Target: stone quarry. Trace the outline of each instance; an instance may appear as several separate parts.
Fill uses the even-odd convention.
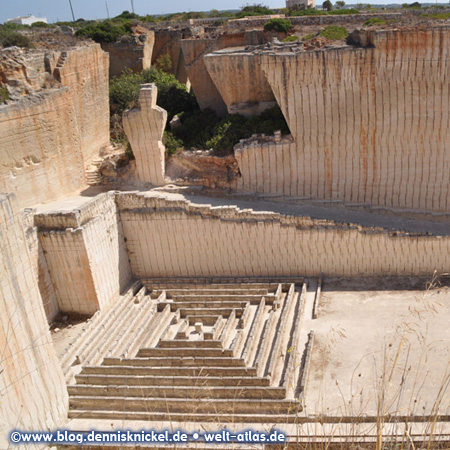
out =
[[[280,42],[279,36],[262,31],[261,18],[230,20],[225,30],[200,21],[181,27],[140,27],[117,42],[103,45],[80,39],[56,49],[0,49],[0,86],[8,88],[9,98],[0,108],[0,310],[0,449],[11,449],[8,437],[11,429],[51,431],[61,428],[77,431],[126,429],[241,430],[282,430],[289,439],[286,449],[312,445],[384,449],[382,442],[406,442],[408,448],[445,445],[450,441],[450,331],[450,169],[449,132],[450,26],[442,25],[364,27],[351,16],[355,29],[345,42]],[[110,142],[109,79],[127,68],[139,73],[168,53],[172,61],[171,72],[194,91],[199,106],[222,115],[238,113],[248,118],[278,104],[289,128],[288,134],[255,135],[236,144],[231,155],[221,156],[205,150],[179,152],[168,159],[163,142],[168,113],[157,104],[157,87],[152,83],[141,85],[139,101],[123,114],[123,127],[135,157],[121,172],[100,170],[123,156]],[[338,16],[292,18],[296,26],[311,27],[345,20]],[[198,441],[183,448],[211,448]],[[399,13],[389,13],[385,20],[398,18]],[[17,449],[39,448],[21,443]]]

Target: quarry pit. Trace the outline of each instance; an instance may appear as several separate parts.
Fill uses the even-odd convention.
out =
[[[449,26],[398,13],[386,13],[387,24],[378,28],[362,26],[369,14],[353,17],[325,16],[292,18],[295,33],[308,35],[329,22],[353,27],[347,40],[329,42],[321,37],[282,43],[283,35],[263,31],[259,18],[213,26],[200,22],[174,27],[141,25],[119,43],[103,45],[69,35],[60,39],[37,32],[34,49],[0,49],[0,87],[7,89],[9,98],[0,106],[0,434],[0,448],[8,449],[11,429],[91,431],[183,429],[192,434],[218,430],[280,430],[290,438],[286,448],[337,447],[383,448],[393,443],[442,449],[450,440],[450,336],[447,324],[450,311],[450,205]],[[287,129],[240,139],[227,154],[205,149],[184,149],[168,156],[165,141],[169,113],[158,104],[158,87],[152,82],[141,84],[139,95],[120,118],[133,158],[111,136],[109,89],[111,78],[128,68],[140,74],[167,53],[173,63],[169,71],[195,94],[199,109],[225,117],[238,113],[245,121],[274,107],[280,110]],[[206,442],[192,442],[184,448],[210,448]],[[250,444],[215,448],[256,448]]]

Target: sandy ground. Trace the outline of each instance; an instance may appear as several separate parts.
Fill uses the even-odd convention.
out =
[[[423,416],[435,412],[436,403],[440,398],[439,414],[448,414],[450,409],[450,393],[448,389],[440,396],[440,389],[448,386],[450,374],[450,333],[448,327],[448,319],[450,312],[450,287],[442,286],[429,290],[417,290],[418,282],[386,283],[378,280],[340,280],[324,281],[317,319],[306,324],[316,330],[305,400],[307,415],[325,414],[332,416],[375,416],[379,410],[386,414],[393,414]]]

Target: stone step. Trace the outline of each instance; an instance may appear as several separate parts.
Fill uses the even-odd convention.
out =
[[[97,311],[93,317],[83,326],[82,330],[73,340],[61,356],[61,364],[65,372],[69,368],[72,366],[78,355],[82,354],[86,347],[92,342],[93,336],[98,336],[98,328],[103,323],[110,323],[118,313],[122,305],[126,305],[129,301],[139,289],[141,285],[140,282],[136,281],[131,284],[124,295],[120,296],[117,302],[106,315],[102,315],[102,311]]]
[[[245,308],[246,304],[251,302],[243,301],[222,301],[224,302],[216,301],[210,301],[212,302],[204,301],[190,301],[186,302],[182,301],[170,301],[166,301],[158,303],[158,311],[162,311],[165,306],[168,305],[170,306],[172,311],[179,309],[196,308],[207,308],[211,313],[216,310],[221,308],[232,309],[241,309]],[[254,302],[255,305],[259,303]],[[259,297],[259,301],[262,299]]]
[[[212,307],[210,303],[217,303],[219,308],[225,306],[221,306],[221,302],[237,302],[237,304],[250,302],[251,304],[258,305],[263,297],[266,299],[266,304],[271,304],[277,299],[274,294],[270,294],[265,296],[259,295],[190,295],[172,295],[172,299],[175,304],[181,302],[190,304],[194,304],[198,302],[203,304],[207,307]]]
[[[125,411],[140,412],[160,412],[192,414],[205,413],[214,415],[218,413],[233,414],[289,414],[301,410],[301,403],[286,400],[256,399],[220,399],[174,398],[144,398],[128,397],[72,396],[69,400],[69,408],[75,410],[108,411],[127,412]]]
[[[85,366],[82,373],[85,374],[117,375],[126,376],[166,376],[170,377],[175,376],[205,377],[209,376],[213,377],[248,376],[256,376],[256,368],[250,367],[213,366],[203,367],[187,367],[165,366],[145,366],[127,365],[117,365]]]
[[[265,387],[269,386],[270,382],[268,378],[244,376],[159,376],[137,375],[133,374],[132,376],[103,374],[86,374],[84,370],[82,373],[75,376],[76,381],[78,385],[87,384],[109,386],[109,385],[150,386],[237,386],[256,386]]]
[[[197,316],[210,315],[214,312],[217,316],[221,315],[224,317],[229,317],[232,311],[236,311],[236,317],[240,318],[243,312],[243,308],[235,309],[237,308],[217,308],[212,310],[207,307],[205,308],[179,308],[178,311],[180,311],[180,316],[183,318],[190,316],[192,317]]]
[[[245,362],[241,359],[226,357],[205,357],[201,358],[191,357],[180,357],[164,357],[142,358],[104,358],[103,365],[124,365],[144,367],[162,367],[166,366],[173,367],[200,367],[245,367]]]
[[[158,343],[158,347],[163,349],[176,348],[182,348],[180,347],[189,348],[196,348],[223,349],[223,344],[221,340],[192,340],[179,339],[175,340],[162,340]]]
[[[133,304],[134,300],[134,297],[139,290],[141,286],[140,282],[135,282],[130,288],[125,296],[121,297],[117,303],[110,310],[105,316],[98,315],[95,323],[90,327],[88,332],[83,335],[73,343],[73,353],[76,358],[78,363],[88,363],[89,355],[94,353],[99,346],[105,332],[104,331],[117,329],[117,322],[128,306]]]
[[[117,338],[121,339],[122,335],[126,335],[129,325],[133,322],[133,318],[138,315],[143,305],[140,303],[135,303],[135,299],[144,292],[146,288],[142,287],[124,307],[116,317],[113,326],[107,327],[101,327],[103,331],[92,347],[83,355],[82,362],[93,365],[100,364],[101,360],[107,355],[111,348],[115,348],[115,343],[117,342]],[[152,303],[150,296],[148,296],[146,304],[148,305]]]
[[[106,355],[111,356],[123,356],[123,350],[129,347],[132,341],[135,341],[137,330],[140,330],[140,326],[142,322],[150,317],[151,318],[156,312],[156,306],[150,296],[151,295],[146,295],[145,288],[142,289],[145,291],[139,291],[134,300],[135,304],[130,310],[130,312],[126,320],[126,327],[122,327],[115,335],[115,338],[110,345]]]
[[[230,349],[214,348],[198,348],[194,347],[192,348],[181,346],[179,348],[175,347],[176,348],[141,348],[136,356],[139,357],[171,357],[175,356],[192,357],[233,357],[233,353]]]
[[[165,293],[169,296],[198,295],[206,295],[215,296],[216,294],[219,296],[228,295],[268,295],[270,291],[266,288],[262,289],[261,288],[249,289],[231,289],[226,288],[214,289],[205,288],[203,289],[167,289]]]
[[[74,385],[68,386],[68,392],[71,399],[78,397],[91,397],[95,398],[102,397],[146,398],[185,399],[189,403],[190,399],[220,399],[224,400],[229,399],[251,399],[255,400],[260,399],[269,399],[281,400],[286,397],[286,390],[281,387],[239,386],[203,386],[201,384],[192,386],[147,386],[109,385],[105,386],[99,385]]]
[[[205,413],[195,413],[155,412],[151,411],[145,412],[117,411],[100,410],[96,411],[91,411],[80,409],[71,409],[68,414],[70,419],[91,419],[118,420],[168,422],[172,423],[177,422],[194,422],[207,423],[212,421],[211,414]],[[261,424],[265,423],[269,424],[278,423],[294,423],[298,421],[298,412],[293,410],[285,414],[260,414],[255,412],[248,414],[239,414],[235,412],[230,414],[222,413],[214,413],[213,420],[216,423],[256,423]],[[301,407],[297,404],[297,410]]]
[[[218,283],[214,282],[210,283],[201,282],[197,283],[193,282],[192,283],[182,282],[174,282],[159,280],[145,279],[141,281],[151,290],[190,289],[202,290],[207,289],[211,290],[230,289],[243,290],[248,291],[252,289],[266,289],[270,291],[276,291],[280,283],[253,282],[242,282]]]

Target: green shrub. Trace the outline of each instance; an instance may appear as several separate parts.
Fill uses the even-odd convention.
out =
[[[298,40],[298,36],[294,35],[290,35],[292,36],[288,36],[281,41],[284,42],[291,42],[296,41]]]
[[[334,25],[329,25],[324,28],[320,33],[320,35],[328,39],[333,40],[341,40],[345,39],[348,35],[348,33],[347,28]]]
[[[163,139],[163,143],[165,146],[167,154],[170,156],[176,153],[176,151],[183,148],[183,142],[181,139],[177,139],[173,134],[172,132],[168,131],[164,131]]]
[[[33,28],[51,28],[51,25],[48,24],[42,21],[39,21],[34,23],[30,26]]]
[[[264,24],[264,30],[267,31],[287,32],[292,28],[292,24],[289,19],[278,18],[273,18]]]
[[[314,33],[310,33],[302,37],[302,41],[306,41],[315,37],[315,34]]]
[[[434,14],[421,14],[420,18],[421,17],[437,20],[445,20],[450,19],[450,13],[436,13]]]
[[[359,14],[359,11],[356,9],[345,9],[333,10],[327,11],[329,10],[304,9],[306,10],[295,10],[290,12],[289,15],[292,16],[305,16],[328,15],[340,15],[355,14]]]
[[[172,66],[172,61],[170,55],[167,53],[158,57],[155,63],[155,65],[158,69],[163,71],[165,72],[169,72]]]
[[[241,9],[241,11],[236,14],[235,17],[237,18],[241,18],[249,16],[253,16],[268,15],[274,14],[274,11],[270,9],[267,5],[259,4],[255,4],[251,5],[247,5]]]
[[[170,121],[174,115],[182,111],[191,111],[199,107],[198,106],[194,95],[187,92],[186,86],[178,81],[174,75],[155,69],[147,69],[139,73],[135,73],[128,69],[119,76],[113,78],[110,82],[110,104],[111,114],[116,113],[120,115],[131,106],[133,102],[137,104],[139,96],[140,85],[147,83],[155,83],[158,89],[158,93],[157,104],[168,111],[168,121]]]
[[[351,8],[353,9],[344,9],[334,10],[329,12],[330,15],[338,15],[355,14],[359,14],[359,11],[356,9]]]
[[[28,37],[17,32],[2,29],[0,32],[0,43],[4,48],[9,47],[15,46],[27,48],[32,48],[33,44]]]
[[[27,25],[18,24],[11,22],[7,22],[0,26],[3,31],[13,31],[29,29]]]
[[[381,25],[385,25],[386,23],[383,19],[379,18],[372,18],[368,20],[362,25],[367,26],[372,26]]]
[[[7,89],[3,87],[0,87],[0,104],[5,103],[6,100],[9,100],[10,96],[9,97],[9,93]]]
[[[81,36],[93,39],[94,41],[99,43],[104,42],[116,42],[122,36],[127,34],[131,32],[131,22],[127,21],[124,21],[119,24],[115,24],[109,20],[105,20],[104,22],[92,24],[80,29],[76,32],[76,36]]]
[[[119,15],[114,17],[113,20],[118,19],[119,21],[122,20],[141,19],[139,15],[134,13],[130,13],[129,11],[125,10]]]
[[[291,16],[311,16],[322,15],[326,15],[329,13],[326,11],[314,9],[305,9],[303,10],[291,10],[289,14]]]
[[[283,134],[289,133],[288,127],[279,107],[275,107],[265,111],[259,115],[246,118],[242,115],[236,114],[229,115],[224,118],[219,118],[214,111],[210,109],[200,110],[178,115],[182,124],[173,130],[173,134],[182,141],[186,149],[194,148],[199,149],[212,149],[220,154],[231,153],[234,146],[241,139],[249,138],[253,134],[259,134],[264,133],[270,136],[276,130],[281,130]]]

